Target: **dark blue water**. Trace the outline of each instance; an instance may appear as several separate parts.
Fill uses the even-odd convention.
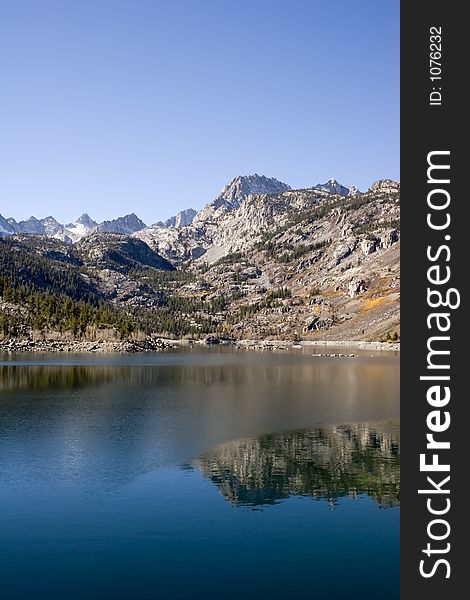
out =
[[[295,355],[203,352],[121,357],[35,357],[34,361],[8,359],[0,368],[0,576],[2,599],[56,599],[289,598],[297,596],[334,598],[399,598],[399,497],[398,358],[380,355],[346,359],[313,358],[307,353]]]

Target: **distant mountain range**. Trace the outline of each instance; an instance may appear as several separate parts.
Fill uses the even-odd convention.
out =
[[[50,216],[42,219],[38,219],[33,216],[26,220],[17,222],[14,218],[6,219],[0,214],[0,235],[27,234],[42,235],[69,243],[73,243],[86,236],[96,231],[115,233],[131,234],[141,229],[145,228],[146,224],[142,221],[133,213],[117,219],[100,223],[95,222],[89,215],[85,213],[78,218],[75,222],[64,225],[58,222],[54,217]]]
[[[63,241],[70,244],[75,242],[95,232],[117,233],[129,235],[145,228],[146,224],[134,213],[129,214],[112,220],[107,220],[99,223],[94,220],[85,212],[76,221],[63,225],[52,216],[39,219],[33,216],[26,220],[17,222],[13,217],[5,218],[0,213],[0,236],[7,236],[17,234],[24,234],[41,235]],[[194,209],[187,209],[170,218],[164,223],[159,223],[159,226],[179,228],[190,224],[197,213]]]
[[[147,228],[146,224],[134,213],[99,223],[94,220],[85,212],[76,221],[63,225],[52,216],[40,219],[32,215],[28,220],[17,221],[12,217],[6,218],[0,214],[0,236],[7,236],[15,234],[25,234],[42,235],[63,241],[67,243],[74,243],[95,232],[119,233],[129,235],[138,232]],[[273,178],[269,178],[262,175],[255,174],[246,176],[236,176],[227,184],[216,198],[199,212],[191,208],[182,211],[165,221],[159,221],[150,227],[154,229],[180,229],[191,225],[193,221],[201,223],[219,213],[237,209],[245,198],[252,194],[276,194],[291,190],[290,186]],[[356,187],[343,185],[334,179],[330,179],[326,183],[318,184],[311,189],[323,190],[341,196],[352,196],[360,193]]]

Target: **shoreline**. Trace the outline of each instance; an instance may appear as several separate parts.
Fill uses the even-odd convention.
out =
[[[331,348],[345,348],[372,351],[389,351],[400,352],[400,343],[355,341],[311,340],[297,341],[273,340],[227,340],[221,339],[217,341],[195,340],[182,339],[176,340],[165,338],[150,338],[142,340],[112,341],[107,340],[85,341],[72,340],[68,341],[60,340],[20,340],[12,339],[0,341],[0,353],[10,354],[21,353],[88,353],[92,354],[101,353],[118,353],[125,354],[134,353],[157,352],[184,347],[228,345],[247,350],[286,350],[294,348],[316,347]]]
[[[239,347],[244,347],[246,348],[263,346],[267,348],[270,346],[285,346],[289,348],[304,347],[325,347],[358,349],[363,350],[386,351],[400,351],[400,343],[392,342],[393,343],[376,341],[348,341],[340,340],[336,341],[330,340],[305,340],[298,342],[275,340],[264,340],[260,341],[254,340],[238,340],[235,345]]]

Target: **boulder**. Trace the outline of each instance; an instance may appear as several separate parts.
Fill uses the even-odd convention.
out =
[[[369,255],[376,251],[376,248],[377,240],[376,240],[365,239],[361,241],[360,246],[362,251],[364,255]]]
[[[357,295],[366,291],[367,287],[366,282],[362,279],[354,279],[349,283],[348,287],[348,291],[349,295],[351,298]]]
[[[389,248],[395,243],[399,241],[400,233],[398,230],[394,229],[388,231],[381,235],[380,240],[380,246],[385,249]]]

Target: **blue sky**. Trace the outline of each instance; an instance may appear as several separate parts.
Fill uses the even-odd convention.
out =
[[[278,178],[294,187],[308,187],[331,177],[366,188],[379,177],[399,178],[399,0],[166,0],[2,0],[0,8],[0,213],[18,218],[51,215],[68,222],[87,210],[98,221],[135,211],[148,224],[167,217],[186,207],[202,208],[234,175],[258,173]]]

